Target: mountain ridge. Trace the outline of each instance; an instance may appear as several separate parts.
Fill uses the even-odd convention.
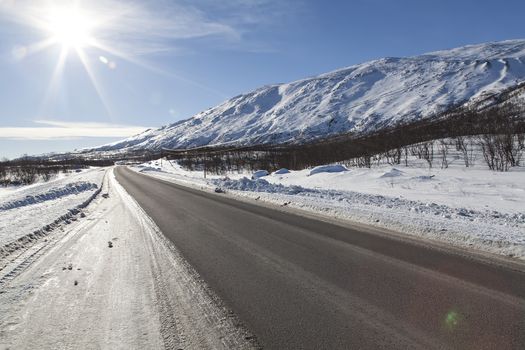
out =
[[[230,143],[240,144],[298,142],[350,132],[364,134],[387,128],[400,123],[410,123],[434,116],[456,106],[471,103],[502,91],[525,81],[525,38],[472,45],[407,57],[385,57],[288,83],[266,85],[245,94],[241,94],[191,117],[111,144],[89,149],[91,151],[106,151],[194,147]]]

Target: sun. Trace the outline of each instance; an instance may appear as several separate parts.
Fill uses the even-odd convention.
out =
[[[93,44],[94,40],[92,32],[95,28],[95,22],[91,20],[86,12],[84,12],[79,8],[71,6],[72,7],[64,7],[50,8],[45,21],[45,26],[50,35],[52,40],[66,48],[82,49]]]
[[[116,0],[7,0],[9,13],[13,22],[29,27],[40,40],[30,43],[17,43],[12,50],[13,59],[21,63],[26,57],[47,51],[57,55],[57,60],[51,74],[49,85],[43,99],[42,108],[46,108],[54,100],[62,99],[63,88],[61,85],[63,76],[74,67],[83,67],[108,115],[112,115],[110,102],[100,78],[100,74],[110,74],[120,66],[116,60],[124,60],[161,74],[167,73],[144,62],[132,52],[143,50],[133,42],[137,27],[136,22],[149,28],[149,19],[144,19],[142,8],[136,1]],[[68,71],[64,69],[71,58],[77,62]],[[0,0],[0,17],[2,14],[2,5],[6,0]]]

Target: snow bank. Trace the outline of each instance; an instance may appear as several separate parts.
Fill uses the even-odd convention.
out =
[[[290,171],[289,170],[285,168],[282,168],[272,173],[272,175],[281,175],[290,173]]]
[[[95,190],[99,187],[97,184],[85,182],[77,182],[75,183],[70,183],[62,187],[54,188],[46,192],[40,194],[30,195],[26,195],[24,198],[7,202],[0,203],[0,211],[12,209],[56,199],[68,195],[77,194],[86,191]]]
[[[490,210],[476,210],[439,204],[432,202],[424,202],[356,192],[305,188],[300,186],[287,186],[280,184],[274,184],[262,179],[253,180],[243,178],[238,180],[226,179],[215,179],[210,181],[216,186],[235,191],[240,195],[252,197],[251,192],[268,194],[262,199],[274,202],[311,210],[334,216],[396,230],[408,234],[446,241],[453,244],[466,247],[474,247],[478,249],[525,259],[525,213],[507,213]]]
[[[395,168],[392,168],[392,169],[386,172],[382,175],[381,174],[380,178],[384,178],[397,177],[401,176],[405,173]]]
[[[209,181],[218,187],[232,190],[245,191],[261,192],[272,193],[282,193],[294,195],[307,190],[299,186],[285,186],[278,184],[272,184],[265,180],[260,178],[254,180],[244,177],[237,180],[227,178],[221,179],[213,179]]]
[[[29,246],[41,237],[48,234],[59,225],[67,224],[76,219],[76,215],[100,193],[102,182],[106,169],[94,168],[84,172],[66,174],[55,180],[23,187],[9,191],[0,197],[0,258],[8,255],[16,250]]]
[[[269,174],[269,172],[265,170],[256,170],[252,175],[252,179],[256,179],[270,175]]]
[[[245,177],[239,180],[225,179],[217,179],[211,180],[212,183],[223,188],[232,190],[287,194],[288,195],[297,195],[311,197],[329,198],[337,202],[345,201],[349,203],[367,205],[388,208],[403,208],[409,211],[442,216],[448,219],[454,217],[458,218],[485,219],[501,221],[502,224],[514,226],[520,226],[525,225],[525,213],[517,213],[511,214],[488,210],[484,211],[478,211],[460,207],[456,208],[438,204],[431,202],[422,202],[378,195],[373,195],[356,192],[331,190],[314,189],[310,189],[299,186],[287,186],[280,184],[273,184],[263,179],[251,180]]]
[[[140,172],[153,171],[162,171],[159,167],[145,166],[139,166],[140,170],[139,170]]]
[[[326,165],[314,167],[310,172],[309,175],[313,175],[321,173],[334,173],[348,171],[348,170],[345,166],[338,164],[334,165]]]

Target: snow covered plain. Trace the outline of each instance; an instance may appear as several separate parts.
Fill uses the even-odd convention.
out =
[[[7,267],[0,269],[0,349],[163,349],[254,349],[253,336],[240,326],[239,320],[226,309],[193,269],[181,256],[177,250],[160,232],[158,228],[118,183],[111,172],[105,178],[102,192],[108,196],[98,196],[84,211],[86,216],[68,225],[67,230],[57,230],[8,263]]]
[[[76,214],[92,200],[99,192],[106,169],[92,168],[75,173],[61,174],[57,179],[50,181],[17,188],[0,189],[0,258],[28,245],[44,236],[59,225],[69,224],[72,220],[76,220]]]
[[[408,167],[401,165],[393,166],[385,164],[374,166],[370,169],[362,168],[351,168],[346,171],[330,172],[314,172],[310,175],[311,169],[299,171],[283,171],[252,180],[251,174],[230,174],[226,177],[210,175],[205,180],[201,171],[188,172],[175,163],[155,161],[135,167],[137,171],[167,180],[212,190],[218,187],[232,195],[320,213],[327,216],[388,229],[402,233],[436,241],[449,243],[464,248],[473,248],[477,250],[525,259],[525,167],[519,167],[505,173],[489,171],[483,164],[478,153],[475,167],[465,168],[459,156],[450,162],[448,169],[430,168],[422,160],[411,159]]]

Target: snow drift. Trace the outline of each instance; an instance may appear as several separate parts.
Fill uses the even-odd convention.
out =
[[[310,170],[309,175],[310,176],[321,173],[335,173],[347,171],[349,170],[344,166],[339,164],[334,164],[336,165],[327,165],[317,166]]]

